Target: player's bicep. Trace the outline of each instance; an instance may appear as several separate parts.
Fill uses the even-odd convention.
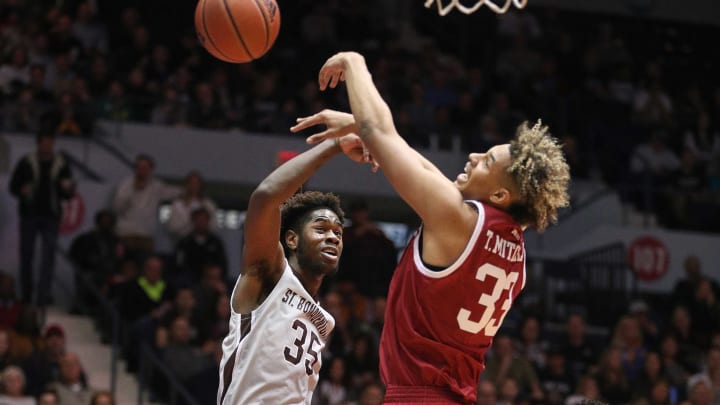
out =
[[[279,241],[280,235],[280,223],[281,219],[280,208],[274,204],[268,204],[263,197],[254,194],[251,198],[249,204],[244,227],[243,268],[243,274],[254,274],[264,279],[268,276],[280,272],[282,265],[283,251]]]

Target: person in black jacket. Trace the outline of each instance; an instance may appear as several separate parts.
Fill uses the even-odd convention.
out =
[[[116,218],[115,213],[108,209],[101,209],[95,215],[95,227],[91,230],[81,234],[74,238],[70,247],[70,257],[79,271],[76,275],[76,303],[80,310],[89,310],[97,303],[94,295],[89,289],[98,290],[102,295],[107,296],[107,290],[109,281],[117,272],[120,262],[125,256],[125,247],[115,231]],[[80,279],[85,277],[85,282]]]
[[[210,211],[204,207],[194,209],[191,214],[192,228],[191,233],[179,240],[176,246],[176,266],[178,273],[176,277],[176,282],[194,285],[201,281],[204,267],[211,264],[220,266],[223,270],[223,277],[227,271],[227,258],[223,240],[210,230]]]
[[[42,242],[41,265],[39,281],[35,301],[41,307],[47,305],[51,299],[51,290],[55,261],[55,250],[62,211],[61,201],[71,198],[74,194],[75,188],[70,167],[62,156],[55,152],[55,137],[51,132],[42,131],[37,134],[37,147],[35,152],[27,154],[16,165],[11,176],[10,191],[19,200],[20,228],[20,279],[22,290],[22,300],[28,303],[32,302],[34,280],[33,275],[33,261],[35,240],[39,236]]]

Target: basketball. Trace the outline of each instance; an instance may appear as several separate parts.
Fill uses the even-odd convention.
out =
[[[252,61],[261,57],[272,47],[278,35],[280,26],[280,12],[275,0],[198,0],[195,12],[195,27],[200,42],[207,51],[215,57],[221,60],[232,63],[244,63]]]

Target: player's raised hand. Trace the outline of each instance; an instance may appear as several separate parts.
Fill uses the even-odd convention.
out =
[[[360,61],[364,62],[364,58],[359,54],[355,52],[341,52],[334,55],[327,60],[320,70],[318,79],[320,90],[323,91],[329,87],[334,89],[338,83],[345,80],[345,72],[349,63]]]
[[[297,124],[289,129],[292,132],[298,132],[317,125],[325,125],[326,129],[310,136],[305,140],[309,144],[315,144],[330,138],[338,138],[351,133],[358,134],[358,129],[355,123],[354,117],[350,114],[333,110],[326,109],[307,117],[296,118]]]

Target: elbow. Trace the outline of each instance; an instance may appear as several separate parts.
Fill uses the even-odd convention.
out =
[[[250,197],[249,201],[249,205],[262,205],[273,199],[273,198],[277,193],[275,192],[275,188],[272,183],[267,181],[267,178],[254,190]]]

